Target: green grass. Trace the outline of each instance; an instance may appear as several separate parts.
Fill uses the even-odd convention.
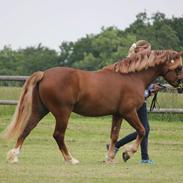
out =
[[[0,90],[0,99],[10,99],[14,100],[19,98],[20,90],[21,92],[21,87],[2,87],[1,85]]]
[[[105,156],[105,145],[109,140],[109,134],[111,123],[109,117],[97,118],[89,118],[83,117],[73,114],[70,120],[66,136],[66,142],[74,157],[80,160],[80,164],[76,166],[65,164],[62,157],[52,136],[54,128],[54,120],[50,114],[45,118],[31,134],[26,140],[21,153],[19,164],[10,164],[6,162],[6,154],[15,142],[6,142],[0,139],[0,183],[30,183],[34,182],[39,183],[52,183],[56,182],[71,183],[78,182],[82,183],[99,182],[107,182],[142,183],[146,182],[163,183],[179,183],[183,182],[183,132],[183,123],[178,121],[171,122],[151,121],[151,133],[149,141],[149,149],[151,158],[157,163],[154,165],[139,165],[140,155],[139,151],[134,157],[125,164],[121,159],[121,155],[122,149],[117,155],[116,160],[116,164],[106,164],[102,162]],[[10,116],[1,116],[0,121],[1,132],[9,122]],[[132,128],[124,121],[120,137],[132,131]]]
[[[183,183],[183,177],[183,115],[166,114],[159,117],[155,114],[150,114],[150,119],[151,131],[149,139],[149,147],[150,157],[156,162],[155,165],[143,165],[139,164],[140,156],[139,150],[132,159],[125,163],[121,160],[122,148],[117,155],[115,164],[107,164],[103,163],[106,153],[105,146],[109,141],[109,136],[111,124],[111,117],[91,118],[83,117],[73,114],[70,119],[66,135],[66,142],[73,156],[80,160],[80,164],[73,166],[64,163],[63,158],[57,147],[56,143],[52,137],[55,123],[53,117],[49,115],[41,121],[28,137],[25,142],[20,156],[20,160],[18,164],[9,164],[6,160],[6,153],[11,149],[15,142],[14,141],[8,142],[0,139],[0,183],[55,183],[73,183],[77,182],[82,183],[101,182],[111,183],[109,182],[117,183],[121,182],[126,183]],[[178,108],[183,106],[183,95],[160,93],[158,97],[160,106],[163,107],[174,107]],[[0,106],[0,132],[2,132],[8,124],[15,108],[14,106]],[[0,90],[1,99],[17,99],[20,92],[20,88],[12,88],[2,87]],[[124,121],[120,135],[120,137],[133,131],[133,129]]]

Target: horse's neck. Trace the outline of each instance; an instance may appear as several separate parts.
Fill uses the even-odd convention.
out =
[[[144,86],[145,88],[155,80],[159,75],[159,74],[155,68],[150,68],[145,71],[142,71],[138,73],[137,72],[137,76],[144,84]]]
[[[150,68],[146,70],[134,73],[130,73],[134,75],[135,73],[135,78],[137,78],[141,80],[144,84],[144,88],[145,88],[155,80],[160,74],[156,68],[155,67],[151,68]],[[103,68],[101,72],[107,71],[114,72],[114,64],[110,64],[112,65],[109,65]]]

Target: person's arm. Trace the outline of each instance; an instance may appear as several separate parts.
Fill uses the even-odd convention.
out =
[[[156,84],[150,84],[146,90],[144,92],[144,97],[147,98],[150,96],[152,96],[156,94],[161,88],[160,85]]]

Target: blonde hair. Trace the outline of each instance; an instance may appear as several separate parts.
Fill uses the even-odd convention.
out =
[[[141,52],[149,52],[150,54],[151,49],[151,45],[148,41],[144,40],[141,40],[137,41],[138,42],[132,44],[132,45],[129,49],[128,56],[126,57],[129,57],[133,55],[134,54],[139,52],[138,49],[138,48],[146,46],[146,48]]]

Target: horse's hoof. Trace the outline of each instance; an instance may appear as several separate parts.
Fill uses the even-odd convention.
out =
[[[113,159],[108,160],[110,159],[104,161],[106,162],[104,163],[109,164],[115,164],[117,162]]]
[[[79,160],[78,160],[74,158],[72,158],[71,163],[74,165],[79,164]]]
[[[115,159],[113,158],[108,157],[108,155],[106,155],[104,162],[108,164],[114,164],[115,163]]]
[[[18,161],[18,155],[14,149],[10,150],[7,154],[7,158],[8,162],[13,163],[17,163]]]
[[[69,160],[66,160],[65,162],[70,164],[75,165],[79,164],[79,160],[78,160],[74,158],[73,158]]]
[[[128,152],[123,152],[122,154],[122,158],[125,163],[128,159],[130,159],[130,154],[129,156]]]
[[[18,158],[16,157],[13,159],[8,159],[8,162],[14,164],[14,163],[18,163]]]

